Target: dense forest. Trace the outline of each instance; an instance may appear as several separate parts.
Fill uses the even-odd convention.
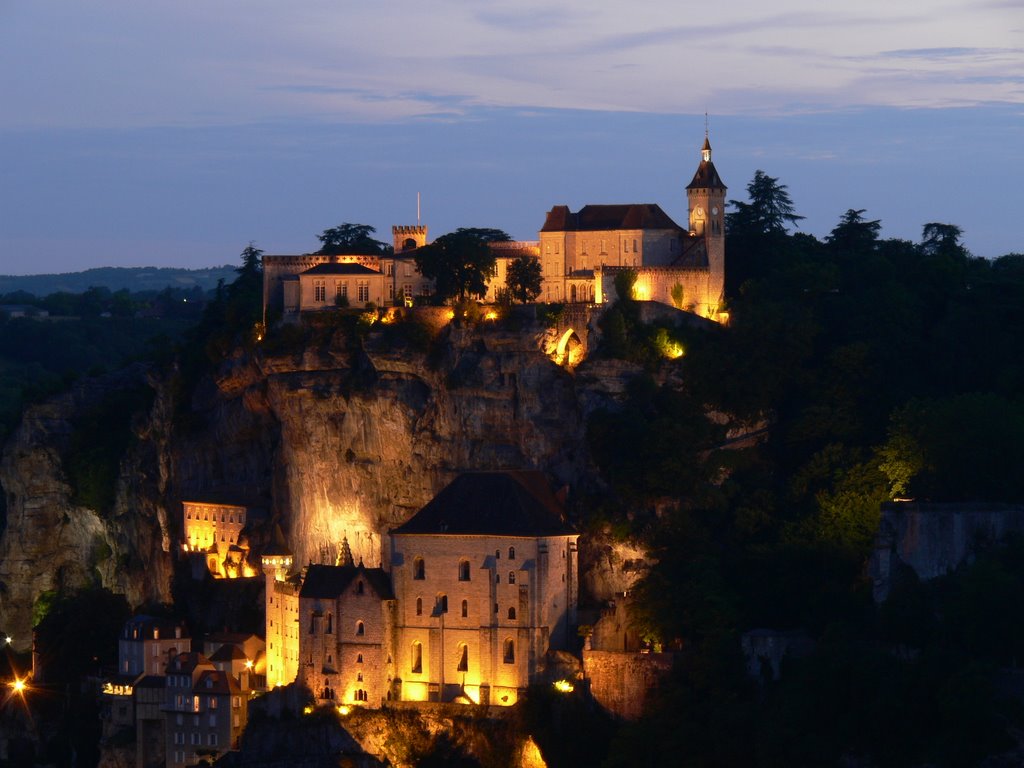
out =
[[[882,607],[874,606],[865,569],[883,502],[897,497],[936,501],[1024,501],[1024,481],[1018,469],[1024,456],[1024,254],[1010,254],[993,261],[971,257],[955,225],[928,223],[920,243],[880,239],[881,224],[851,208],[823,241],[788,229],[800,222],[783,184],[759,172],[748,188],[749,202],[735,201],[727,222],[729,327],[669,332],[684,349],[682,390],[657,386],[652,376],[636,379],[625,410],[594,415],[589,427],[590,448],[616,493],[599,523],[648,542],[660,559],[637,595],[650,638],[683,647],[674,672],[641,722],[624,726],[609,743],[608,766],[863,765],[968,765],[1015,745],[1011,735],[1023,722],[1020,700],[1003,695],[1024,652],[1024,623],[1012,610],[1024,587],[1024,544],[1012,541],[981,556],[974,565],[926,585],[906,578]],[[813,652],[785,663],[780,680],[751,681],[743,670],[739,635],[755,628],[797,631],[809,639]],[[624,301],[605,315],[606,351],[655,367],[654,330],[639,323],[635,307]],[[740,450],[722,448],[726,424],[706,418],[709,410],[766,430],[760,444]]]

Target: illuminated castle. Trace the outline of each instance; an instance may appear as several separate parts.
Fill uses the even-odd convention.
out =
[[[320,702],[375,707],[386,701],[457,701],[510,706],[541,673],[547,651],[569,648],[575,635],[577,595],[577,533],[564,521],[562,501],[552,492],[545,477],[539,472],[477,472],[460,475],[412,518],[389,533],[382,569],[355,564],[344,542],[336,565],[310,565],[300,577],[286,574],[291,562],[286,554],[264,554],[263,566],[267,579],[267,631],[268,685],[302,681]]]
[[[542,271],[540,301],[601,304],[615,300],[614,276],[627,268],[636,272],[635,298],[660,302],[721,321],[725,263],[725,187],[711,159],[711,145],[706,135],[698,167],[687,189],[687,227],[679,226],[656,204],[586,205],[576,212],[561,204],[548,211],[537,241],[493,243],[497,266],[484,299],[493,302],[504,285],[511,260],[524,255],[540,260]],[[426,225],[392,227],[394,253],[384,256],[314,254],[264,257],[264,308],[278,308],[287,316],[344,306],[388,306],[413,303],[414,298],[430,296],[434,285],[415,270],[415,251],[428,243]]]

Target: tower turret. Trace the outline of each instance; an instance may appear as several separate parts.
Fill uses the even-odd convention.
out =
[[[701,151],[701,160],[691,182],[687,187],[688,221],[691,236],[704,238],[709,266],[709,281],[707,303],[712,314],[716,313],[724,292],[725,228],[724,223],[726,186],[720,177],[712,161],[712,151],[707,131]]]

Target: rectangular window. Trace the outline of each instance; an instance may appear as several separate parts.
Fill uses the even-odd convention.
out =
[[[181,732],[175,732],[174,737],[174,744],[181,745],[185,743],[184,734]]]
[[[209,734],[208,743],[209,746],[218,746],[218,735],[214,733]]]
[[[394,267],[393,263],[389,262],[385,264],[385,275],[391,277],[394,273]]]
[[[411,262],[406,261],[405,266],[404,277],[412,277],[412,266]]]
[[[369,286],[368,281],[360,280],[357,285],[358,296],[357,300],[360,302],[365,302],[369,301]]]
[[[217,724],[217,714],[210,714],[208,723],[210,727],[215,727]]]
[[[336,298],[343,299],[348,297],[348,286],[347,281],[336,281]]]
[[[314,280],[314,301],[318,303],[324,303],[326,300],[326,280]]]
[[[193,745],[200,745],[200,734],[195,732],[190,734],[190,743]]]
[[[391,283],[389,283],[388,288],[388,299],[394,299],[395,289],[394,285]]]

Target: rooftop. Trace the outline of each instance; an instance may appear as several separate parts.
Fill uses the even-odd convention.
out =
[[[373,592],[382,600],[393,599],[389,578],[381,568],[366,568],[361,565],[349,566],[309,565],[298,597],[302,598],[325,599],[337,599],[357,577],[362,577]]]
[[[572,535],[576,531],[565,521],[563,505],[555,496],[545,475],[537,471],[495,471],[465,473],[457,477],[407,522],[392,531],[396,534],[492,535],[526,537]]]
[[[656,204],[620,204],[618,205],[586,205],[574,214],[567,206],[556,206],[551,209],[541,230],[542,232],[559,231],[586,231],[660,229],[682,229]]]

